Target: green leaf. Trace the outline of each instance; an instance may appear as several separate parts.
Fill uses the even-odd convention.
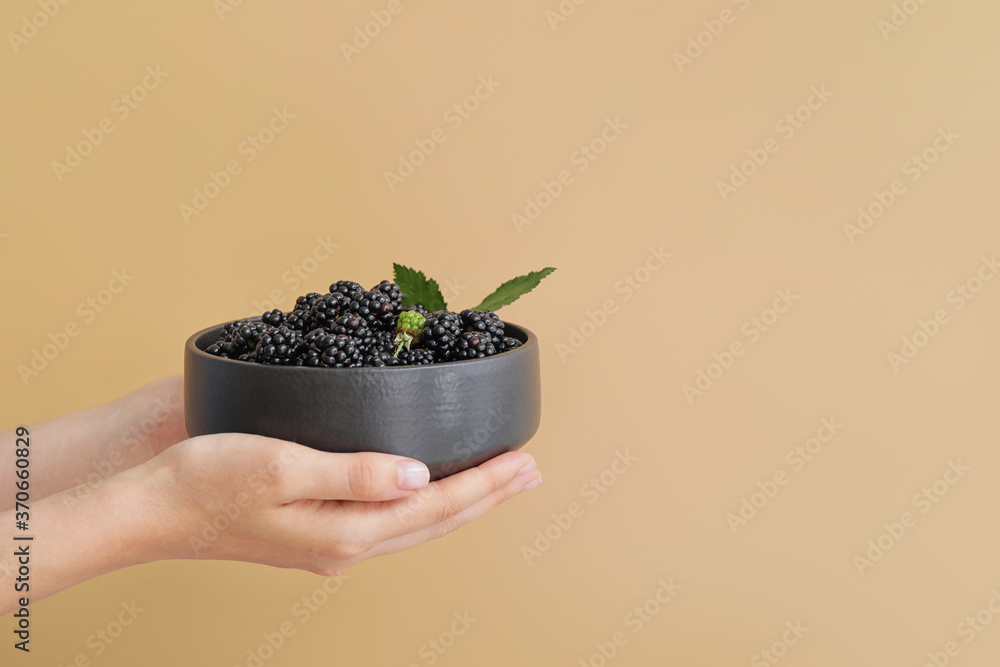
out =
[[[539,271],[532,272],[526,275],[515,278],[504,283],[491,294],[484,299],[474,310],[491,310],[495,311],[513,302],[525,294],[531,291],[546,277],[557,269],[550,267]]]
[[[421,304],[431,312],[447,309],[447,305],[437,282],[425,276],[424,273],[399,264],[393,263],[395,280],[403,295],[403,306]]]

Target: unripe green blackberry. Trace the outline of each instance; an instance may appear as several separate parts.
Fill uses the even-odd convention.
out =
[[[405,311],[399,315],[396,325],[396,331],[402,331],[416,335],[424,328],[426,317],[417,311]]]
[[[394,341],[396,345],[396,356],[404,347],[409,350],[412,344],[417,341],[425,325],[425,318],[421,313],[414,311],[404,311],[399,315],[396,325],[396,335]]]
[[[429,315],[429,311],[421,304],[417,304],[413,305],[402,307],[402,312],[414,311],[420,313],[426,317]]]

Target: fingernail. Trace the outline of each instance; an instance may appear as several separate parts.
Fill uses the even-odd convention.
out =
[[[521,475],[534,469],[537,467],[537,462],[532,459],[527,463],[519,470],[517,474]]]
[[[411,490],[421,489],[429,483],[429,470],[426,465],[417,461],[400,461],[397,466],[398,476],[398,485],[400,489]]]
[[[523,487],[523,491],[527,491],[535,488],[542,484],[542,478],[538,477],[527,484]]]

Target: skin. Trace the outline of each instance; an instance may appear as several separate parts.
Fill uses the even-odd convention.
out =
[[[160,380],[107,405],[30,426],[31,495],[29,532],[15,529],[15,475],[0,476],[0,544],[31,544],[30,592],[15,592],[19,566],[13,549],[0,550],[0,616],[14,610],[22,596],[35,601],[92,578],[126,567],[166,559],[220,559],[252,562],[334,576],[367,559],[408,549],[449,533],[542,481],[531,455],[512,451],[448,478],[429,484],[426,466],[409,458],[375,453],[339,454],[322,452],[290,442],[242,434],[222,434],[188,438],[184,426],[181,377]],[[0,435],[0,471],[15,471],[15,430]],[[44,536],[44,549],[36,549],[33,542],[13,542],[14,535]],[[401,476],[399,464],[417,468],[416,479]]]

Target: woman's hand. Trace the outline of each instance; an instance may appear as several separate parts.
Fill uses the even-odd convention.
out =
[[[449,533],[524,490],[537,486],[542,480],[531,455],[513,451],[445,479],[428,484],[428,468],[413,459],[377,453],[341,454],[322,452],[289,442],[243,434],[220,434],[193,438],[177,444],[145,463],[79,489],[70,489],[32,504],[31,533],[44,537],[44,549],[31,552],[31,602],[119,568],[163,559],[194,558],[238,560],[335,575],[368,558],[404,550]],[[19,565],[13,550],[0,551],[0,612],[0,616],[16,608],[18,597],[13,584]],[[0,541],[14,543],[14,511],[0,513]]]
[[[513,451],[443,480],[428,484],[428,470],[420,461],[378,453],[341,454],[322,452],[284,441],[238,433],[197,437],[179,444],[134,471],[158,518],[156,531],[163,531],[163,540],[149,534],[150,558],[202,558],[240,560],[334,575],[365,559],[406,549],[447,534],[522,491],[536,486],[542,480],[531,455]]]

